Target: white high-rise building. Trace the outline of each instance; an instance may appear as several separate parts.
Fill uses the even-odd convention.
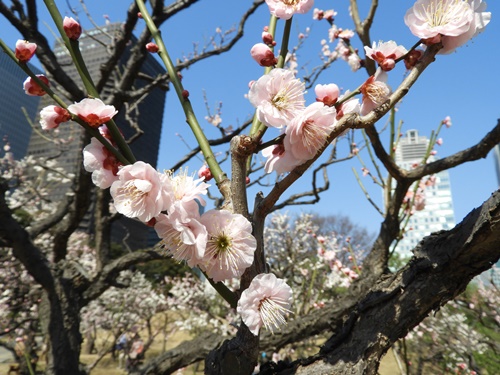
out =
[[[455,226],[455,222],[451,191],[450,181],[448,171],[442,171],[436,175],[435,185],[425,187],[425,208],[420,211],[415,211],[409,220],[404,237],[397,245],[397,250],[400,255],[404,257],[411,257],[411,251],[421,239],[430,234],[437,231],[450,229]],[[421,163],[426,154],[429,143],[429,138],[419,135],[417,130],[408,130],[405,137],[401,138],[396,149],[396,163],[400,166],[406,169],[411,169],[413,165]],[[428,162],[432,161],[434,157],[430,156]]]

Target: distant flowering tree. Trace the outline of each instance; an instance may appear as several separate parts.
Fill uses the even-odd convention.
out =
[[[264,67],[262,76],[249,84],[248,101],[256,109],[252,119],[237,127],[221,125],[220,109],[206,117],[212,131],[202,128],[189,92],[183,85],[181,71],[212,55],[226,53],[241,38],[246,21],[264,1],[255,0],[232,31],[217,30],[206,46],[173,62],[158,27],[197,0],[179,0],[166,7],[163,1],[135,0],[128,10],[123,27],[109,48],[110,59],[101,65],[99,78],[90,76],[79,45],[84,30],[76,19],[62,16],[54,1],[45,0],[46,7],[81,80],[73,81],[64,71],[38,28],[37,2],[14,2],[11,8],[0,2],[0,12],[23,34],[23,41],[0,42],[0,46],[28,75],[23,88],[27,95],[49,97],[54,103],[41,111],[40,122],[43,137],[76,124],[84,130],[77,144],[82,149],[81,164],[72,177],[62,172],[51,159],[37,167],[50,170],[50,177],[69,186],[69,193],[59,202],[52,202],[46,211],[41,210],[47,195],[33,189],[30,204],[38,200],[40,215],[27,215],[23,221],[15,214],[25,209],[20,200],[33,183],[9,172],[0,181],[0,241],[41,291],[40,323],[47,347],[46,374],[86,374],[80,365],[82,314],[90,318],[99,300],[105,304],[116,298],[145,309],[149,317],[165,305],[164,297],[142,298],[136,293],[149,288],[139,274],[122,273],[139,263],[170,258],[186,263],[225,300],[227,310],[221,309],[222,322],[236,329],[222,330],[213,323],[212,330],[137,369],[140,374],[170,373],[204,357],[206,374],[253,374],[261,349],[277,349],[327,331],[330,336],[315,356],[269,364],[260,368],[261,374],[299,373],[376,374],[381,356],[429,314],[461,293],[471,279],[498,261],[500,194],[496,193],[452,230],[431,235],[414,248],[414,257],[396,273],[389,270],[390,248],[401,236],[407,216],[424,206],[420,191],[433,174],[485,156],[500,140],[500,124],[470,148],[436,161],[427,158],[409,171],[394,163],[394,147],[399,136],[394,127],[395,108],[438,55],[453,51],[484,30],[492,17],[482,0],[419,0],[401,17],[418,40],[409,49],[391,40],[374,43],[369,36],[379,1],[372,0],[366,19],[361,19],[356,0],[350,0],[350,13],[356,29],[344,29],[335,23],[335,10],[313,10],[312,19],[328,22],[328,34],[321,42],[321,65],[299,78],[299,48],[309,37],[309,29],[297,37],[297,47],[291,47],[292,20],[312,11],[314,0],[267,0],[270,23],[258,32],[257,42],[247,57]],[[390,174],[383,183],[379,168],[374,175],[364,166],[364,173],[385,186],[383,207],[376,207],[383,218],[380,232],[364,258],[358,259],[348,240],[340,242],[337,234],[317,233],[310,217],[301,217],[293,225],[277,215],[271,231],[264,231],[267,215],[289,205],[315,203],[329,186],[327,166],[359,155],[360,150],[353,137],[361,132],[366,149]],[[173,89],[197,145],[168,171],[160,171],[135,156],[129,144],[148,127],[133,120],[130,110],[155,88]],[[120,215],[154,228],[161,241],[155,248],[112,254],[109,225]],[[92,207],[94,215],[95,268],[87,269],[74,259],[70,250],[72,237]],[[353,72],[366,71],[368,78],[359,80],[359,87],[343,91],[333,82],[318,83],[321,76],[336,60],[345,60]],[[156,53],[166,69],[166,74],[151,78],[140,71],[148,53]],[[392,118],[389,150],[384,147],[377,124],[388,113]],[[196,178],[180,167],[200,154],[205,166]],[[143,30],[126,63],[116,70],[135,28]],[[311,175],[311,190],[285,196],[303,174]],[[403,81],[391,88],[386,82],[398,64],[406,69]],[[115,120],[121,111],[136,136],[127,139]],[[26,64],[35,53],[47,72],[36,76]],[[269,189],[256,195],[253,207],[248,204],[247,189],[257,184]],[[112,288],[127,279],[138,288],[126,295]],[[347,153],[339,157],[337,145],[346,139]],[[316,98],[308,104],[306,91],[314,87]],[[214,209],[206,207],[205,196],[214,198]],[[194,298],[198,291],[193,286],[193,293],[177,292]],[[219,153],[215,151],[217,145],[230,146]],[[322,173],[324,185],[319,187],[318,173]],[[195,301],[192,309],[205,310]],[[448,117],[440,125],[452,125]],[[14,180],[21,193],[12,190]],[[211,131],[220,133],[209,141]],[[107,305],[104,314],[116,307]],[[357,49],[355,35],[362,41]]]

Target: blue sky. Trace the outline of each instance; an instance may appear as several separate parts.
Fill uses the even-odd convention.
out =
[[[421,135],[428,135],[445,116],[451,116],[454,126],[441,132],[444,143],[438,150],[438,156],[446,156],[477,143],[495,124],[500,115],[500,104],[497,91],[500,86],[500,75],[495,65],[500,58],[498,37],[500,33],[498,18],[500,2],[490,0],[487,10],[492,13],[492,20],[484,32],[451,55],[439,56],[408,94],[399,108],[397,119],[404,121],[403,131],[417,128]],[[263,70],[250,58],[249,51],[252,45],[260,41],[261,28],[269,22],[269,14],[266,6],[262,6],[251,18],[244,37],[230,53],[203,61],[183,72],[183,84],[190,93],[190,98],[200,122],[210,138],[217,135],[212,126],[204,121],[206,111],[203,96],[204,91],[212,108],[222,101],[222,126],[237,125],[253,115],[253,108],[244,96],[248,91],[248,82],[259,77]],[[251,4],[250,0],[242,1],[202,0],[175,17],[162,28],[162,34],[170,54],[174,60],[192,52],[194,41],[203,45],[215,32],[216,28],[227,30],[237,23],[238,17]],[[381,218],[366,200],[353,175],[352,167],[360,171],[360,162],[353,160],[331,166],[329,174],[331,187],[316,206],[301,206],[300,209],[326,214],[342,213],[371,231],[377,231]],[[456,221],[460,221],[471,209],[481,204],[498,187],[492,153],[486,159],[451,169],[450,174]],[[158,168],[170,168],[188,148],[176,134],[180,134],[189,146],[195,146],[184,119],[181,108],[173,94],[167,97]],[[385,1],[380,4],[371,34],[372,40],[394,40],[408,48],[417,41],[404,24],[403,16],[414,1]],[[294,17],[291,44],[295,44],[299,33],[310,27],[310,35],[304,48],[299,51],[299,65],[305,65],[309,69],[317,65],[321,39],[327,39],[328,23],[313,21],[311,13]],[[335,83],[343,89],[354,89],[368,77],[363,70],[353,74],[345,62],[339,61],[319,79],[318,83]],[[116,5],[129,2],[108,1],[104,2],[88,1],[87,5],[97,24],[104,24],[103,14],[107,14],[112,22],[122,21],[127,8]],[[348,15],[348,1],[317,1],[315,7],[326,10],[334,7],[337,12],[336,23],[341,28],[353,28],[352,22]],[[14,45],[19,35],[0,17],[0,37],[8,44]],[[404,67],[398,66],[390,75],[390,84],[394,89],[404,77]],[[373,200],[381,201],[380,189],[368,180],[364,180]],[[292,192],[310,188],[310,180],[304,175]],[[48,16],[41,14],[41,28],[49,34],[48,25],[54,29]],[[199,168],[201,161],[193,159],[189,164],[191,172]],[[65,7],[66,1],[56,1],[61,7],[61,13],[69,15]],[[82,24],[90,29],[90,24],[81,12]],[[75,8],[81,9],[78,0],[69,0]],[[314,99],[310,90],[306,104],[310,104]],[[255,190],[251,191],[248,199],[252,203]],[[353,46],[360,48],[358,40],[353,38]],[[284,24],[279,21],[278,29]],[[277,135],[269,132],[268,137]]]

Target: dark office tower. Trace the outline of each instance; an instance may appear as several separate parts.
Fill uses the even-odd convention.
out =
[[[119,113],[114,119],[126,139],[132,137],[137,133],[129,125],[128,118],[132,118],[139,126],[144,133],[135,139],[130,145],[137,159],[148,163],[155,167],[157,162],[166,91],[156,88],[142,100],[120,109]],[[60,125],[56,131],[45,132],[44,137],[34,134],[30,141],[29,155],[46,157],[56,156],[60,166],[64,168],[68,173],[74,173],[82,164],[82,149],[85,145],[81,140],[82,129],[78,124],[69,122]],[[116,35],[122,31],[122,24],[110,24],[105,26],[87,31],[81,35],[79,41],[80,49],[88,69],[95,83],[99,81],[101,65],[108,60]],[[143,224],[131,219],[123,218],[113,224],[112,235],[114,242],[122,242],[134,249],[146,247],[151,230]],[[62,69],[82,87],[81,80],[66,47],[58,40],[53,51],[61,65]],[[109,82],[101,93],[101,97],[105,103],[106,98],[115,87],[115,83],[120,82],[127,60],[130,56],[130,51],[137,39],[133,36],[130,45],[123,55],[122,60],[118,62]],[[148,55],[142,66],[141,73],[154,78],[165,71],[152,55]],[[64,195],[68,193],[69,184],[66,188],[59,188],[49,197],[53,200],[59,200]],[[89,215],[88,220],[82,223],[82,228],[92,231],[92,215]],[[139,79],[134,82],[134,88],[143,87],[147,82]],[[41,107],[52,104],[45,99],[41,102]],[[52,137],[55,142],[47,141],[46,137]]]
[[[29,121],[34,122],[40,100],[40,97],[26,95],[22,89],[23,83],[28,76],[6,53],[0,52],[0,74],[2,86],[0,93],[0,148],[4,146],[2,140],[5,136],[10,146],[10,150],[17,160],[23,158],[26,154],[32,129]],[[29,68],[36,74],[42,73],[31,64],[28,64]]]

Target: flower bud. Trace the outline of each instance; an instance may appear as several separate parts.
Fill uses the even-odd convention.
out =
[[[52,105],[45,107],[41,110],[40,115],[40,124],[43,130],[54,129],[58,127],[60,123],[64,122],[69,121],[71,117],[69,113],[66,109],[57,106]]]
[[[69,17],[65,17],[63,21],[63,27],[65,32],[69,39],[74,40],[78,40],[81,35],[82,31],[81,25],[75,20],[73,18]]]
[[[29,77],[24,81],[23,86],[24,90],[27,95],[32,96],[42,96],[46,94],[46,93],[40,86],[37,82],[30,77]],[[49,80],[43,75],[37,75],[37,76],[41,81],[47,85],[49,85]]]
[[[183,98],[186,100],[189,98],[189,91],[187,90],[183,90],[182,93]]]
[[[31,43],[27,41],[23,40],[18,40],[16,43],[15,54],[16,58],[22,63],[26,63],[27,62],[32,58],[35,53],[37,46],[35,43]]]
[[[262,35],[262,39],[264,44],[268,45],[272,45],[274,40],[272,34],[271,34],[268,32],[263,32]]]
[[[149,42],[151,43],[147,43],[146,46],[147,51],[151,53],[157,53],[159,50],[159,46],[153,42]]]
[[[276,65],[278,61],[274,54],[271,50],[266,44],[262,43],[256,43],[252,48],[250,52],[253,59],[260,65],[264,67],[268,67]]]

